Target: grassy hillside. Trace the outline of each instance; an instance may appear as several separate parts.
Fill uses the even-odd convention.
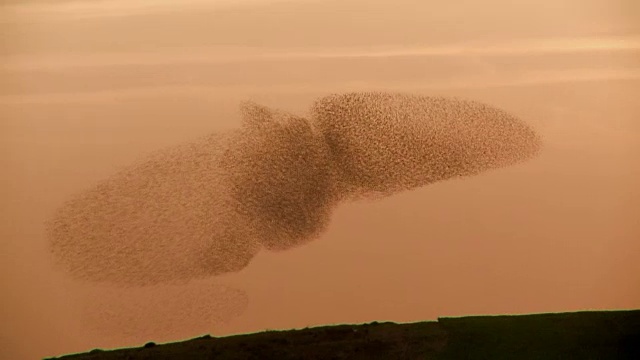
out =
[[[527,359],[640,359],[640,310],[629,310],[507,316],[481,316],[454,318],[441,318],[436,322],[423,322],[406,324],[382,323],[331,326],[284,331],[274,331],[217,338],[206,336],[182,342],[159,345],[150,342],[141,348],[121,349],[109,351],[95,350],[88,353],[64,356],[59,359],[77,360],[92,359],[98,360],[155,359],[338,359]]]

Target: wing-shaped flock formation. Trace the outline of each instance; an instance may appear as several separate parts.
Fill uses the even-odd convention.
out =
[[[504,111],[482,103],[451,98],[429,97],[398,93],[362,92],[330,95],[319,99],[312,105],[309,119],[249,102],[241,104],[243,127],[228,133],[209,135],[191,143],[158,152],[71,199],[58,209],[49,224],[51,249],[57,262],[75,278],[116,284],[143,285],[186,280],[239,271],[247,265],[260,249],[283,250],[303,244],[316,238],[327,228],[333,209],[342,202],[355,199],[387,196],[447,179],[478,174],[484,171],[516,164],[537,155],[542,140],[527,124]]]

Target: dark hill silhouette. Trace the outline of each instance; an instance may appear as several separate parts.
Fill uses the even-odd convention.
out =
[[[139,348],[122,349],[107,351],[97,349],[87,353],[64,356],[59,359],[77,360],[166,359],[310,359],[475,359],[640,359],[640,310],[603,311],[506,316],[478,316],[455,318],[441,318],[437,321],[397,324],[392,322],[329,326],[283,331],[273,331],[216,338],[208,335],[186,341],[160,345],[150,342]]]

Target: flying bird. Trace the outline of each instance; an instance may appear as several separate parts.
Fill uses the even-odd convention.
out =
[[[534,157],[541,148],[541,138],[533,129],[513,115],[484,103],[461,99],[381,92],[355,92],[321,97],[314,102],[307,118],[251,102],[241,103],[242,126],[230,132],[210,134],[190,143],[159,151],[70,199],[57,210],[48,224],[51,251],[58,264],[76,279],[136,286],[185,281],[243,270],[261,249],[276,251],[290,249],[318,238],[329,226],[332,211],[343,202],[365,198],[376,198],[414,189],[439,181],[478,174],[488,170],[510,166]]]
[[[337,181],[345,196],[352,197],[384,196],[452,178],[475,175],[485,171],[513,165],[531,158],[537,154],[541,147],[541,138],[532,128],[516,117],[502,110],[483,103],[462,99],[439,97],[429,97],[400,93],[370,92],[355,92],[327,96],[316,101],[312,107],[312,117],[328,147],[337,176]]]

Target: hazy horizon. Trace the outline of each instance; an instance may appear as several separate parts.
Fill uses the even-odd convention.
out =
[[[640,9],[636,1],[467,1],[443,4],[412,0],[393,2],[355,0],[249,1],[239,5],[226,1],[154,2],[150,0],[58,1],[15,1],[0,4],[0,164],[6,170],[0,180],[0,272],[3,292],[0,301],[0,357],[20,359],[183,339],[207,333],[221,335],[327,324],[379,321],[411,322],[449,316],[576,311],[592,309],[631,309],[640,307],[640,268],[634,256],[640,252],[640,227],[636,222],[640,204],[640,121]],[[240,126],[239,103],[245,99],[305,116],[314,99],[332,93],[369,90],[394,91],[472,99],[503,109],[525,121],[545,138],[541,155],[525,163],[467,178],[441,182],[379,200],[348,203],[337,206],[328,229],[318,240],[283,252],[260,251],[247,268],[237,273],[181,284],[129,289],[75,281],[53,266],[43,225],[65,200],[151,152]]]

